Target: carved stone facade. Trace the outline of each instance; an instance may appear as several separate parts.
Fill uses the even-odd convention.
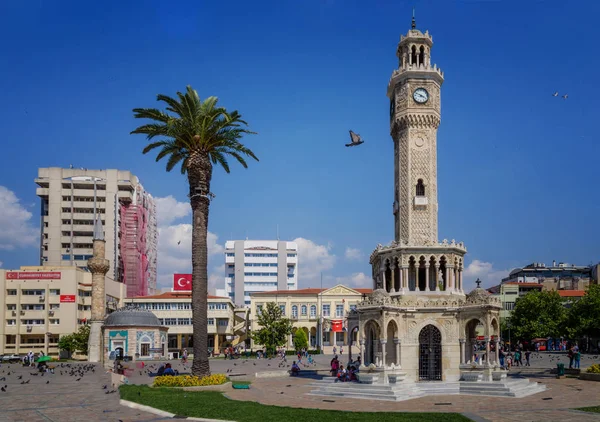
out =
[[[390,129],[394,144],[394,240],[389,246],[378,245],[370,257],[373,274],[373,293],[365,298],[349,316],[348,331],[357,330],[361,341],[361,354],[366,365],[373,364],[382,371],[396,371],[389,376],[397,376],[400,366],[407,380],[438,380],[457,381],[460,376],[460,366],[472,360],[471,354],[476,328],[485,332],[487,348],[484,362],[489,366],[498,360],[490,354],[491,336],[498,336],[500,303],[479,288],[465,297],[463,285],[464,257],[467,251],[464,243],[453,240],[438,241],[437,142],[437,131],[441,116],[441,86],[444,80],[442,71],[430,62],[432,42],[431,36],[413,28],[406,36],[402,36],[397,50],[400,66],[393,73],[388,86],[387,94],[390,99]]]

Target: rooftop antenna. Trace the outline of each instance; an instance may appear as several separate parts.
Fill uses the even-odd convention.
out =
[[[414,6],[413,8],[412,19],[412,28],[413,30],[416,29],[415,11],[415,10]]]

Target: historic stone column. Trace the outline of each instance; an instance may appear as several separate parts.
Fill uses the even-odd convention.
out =
[[[459,339],[460,347],[460,364],[465,364],[465,339]]]
[[[365,351],[365,341],[361,336],[361,339],[359,341],[360,349],[361,361],[362,365],[365,365],[365,358],[366,360]]]
[[[425,291],[430,291],[429,284],[429,268],[430,268],[429,264],[426,264],[425,267],[425,287]]]
[[[92,275],[92,289],[91,310],[90,333],[88,344],[88,360],[91,362],[104,362],[104,351],[102,333],[102,326],[104,321],[106,305],[105,288],[105,276],[109,269],[109,261],[105,259],[105,242],[102,224],[99,215],[94,226],[93,249],[93,256],[88,261],[88,267]]]
[[[401,339],[399,338],[394,338],[394,341],[396,349],[396,361],[395,365],[399,367],[401,367],[401,358],[400,353],[401,349],[400,344],[401,346]]]
[[[484,337],[486,354],[486,365],[489,366],[490,364],[490,338],[488,337]]]
[[[459,289],[462,293],[463,289],[463,285],[462,270],[460,267],[458,270],[459,288]]]
[[[409,284],[408,267],[403,267],[402,270],[403,274],[403,278],[406,290],[410,290]]]
[[[439,269],[437,264],[434,264],[433,269],[434,267],[434,276],[435,284],[434,291],[438,291],[439,289],[439,281],[441,280],[438,280],[438,271]]]
[[[384,338],[380,339],[381,349],[382,363],[382,367],[385,367],[386,365],[386,349],[387,339],[382,339]]]
[[[393,259],[390,268],[391,279],[389,293],[394,293],[395,291],[395,271],[394,267],[395,265],[393,261]]]
[[[381,268],[380,273],[380,275],[382,283],[382,288],[387,291],[387,282],[385,274],[385,265]]]
[[[500,354],[499,353],[499,339],[498,337],[494,340],[495,348],[495,355],[496,363],[498,366],[500,361],[499,358]]]

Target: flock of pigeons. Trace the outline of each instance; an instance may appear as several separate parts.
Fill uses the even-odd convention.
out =
[[[559,95],[558,91],[555,92],[551,95],[554,97],[558,97]],[[567,99],[568,98],[568,94],[566,94],[562,95],[562,97],[563,99]]]

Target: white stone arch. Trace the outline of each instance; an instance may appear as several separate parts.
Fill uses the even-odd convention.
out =
[[[421,321],[414,327],[414,332],[412,332],[411,341],[418,344],[419,340],[419,335],[423,328],[428,325],[432,325],[440,331],[442,339],[442,344],[445,344],[447,341],[447,337],[445,331],[441,325],[435,320],[431,318],[426,319]]]
[[[388,366],[391,363],[399,363],[399,356],[395,355],[397,350],[395,340],[399,340],[399,327],[397,323],[394,319],[391,319],[387,322],[385,334],[385,338],[387,342],[384,347],[385,347],[386,356],[385,361]]]
[[[364,323],[361,339],[364,339],[364,348],[363,361],[366,366],[372,363],[377,364],[381,358],[381,345],[380,341],[382,338],[382,333],[380,323],[374,319],[370,319]]]

